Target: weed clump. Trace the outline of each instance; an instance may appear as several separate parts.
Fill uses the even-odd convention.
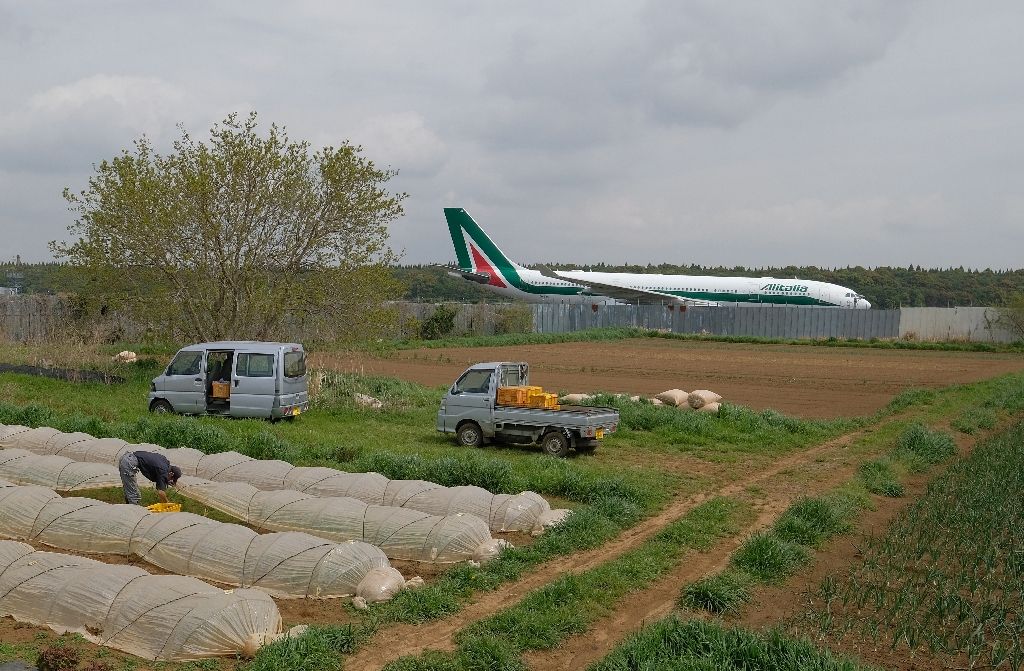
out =
[[[905,492],[903,484],[899,482],[893,469],[889,462],[884,460],[875,460],[861,464],[858,470],[858,475],[867,490],[874,494],[895,498],[902,497]]]
[[[732,566],[747,573],[760,582],[769,583],[778,583],[794,573],[798,567],[810,559],[807,550],[797,543],[785,540],[771,532],[761,532],[753,535],[737,550],[731,561]]]
[[[733,611],[751,599],[750,588],[752,582],[751,577],[740,571],[726,571],[715,575],[706,577],[688,585],[684,588],[679,601],[681,606],[694,610],[705,610],[712,613],[721,614]]]
[[[848,497],[833,496],[825,498],[803,498],[796,502],[778,519],[773,528],[780,539],[810,547],[818,546],[825,540],[835,535],[848,531],[851,527],[851,519],[857,507]]]
[[[956,446],[951,436],[944,432],[936,430],[930,430],[920,423],[911,424],[902,434],[897,441],[896,456],[907,463],[908,467],[913,471],[921,471],[928,467],[946,460],[956,453]]]

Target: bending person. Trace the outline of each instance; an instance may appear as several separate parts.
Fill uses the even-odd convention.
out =
[[[181,471],[179,467],[171,465],[166,457],[161,454],[141,450],[124,453],[119,462],[119,471],[123,486],[126,504],[140,505],[141,496],[136,479],[136,474],[141,472],[146,478],[155,483],[158,497],[162,503],[167,503],[166,489],[168,485],[175,486],[181,475]]]

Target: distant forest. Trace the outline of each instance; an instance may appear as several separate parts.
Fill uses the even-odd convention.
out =
[[[549,267],[566,270],[704,275],[772,276],[783,279],[796,278],[831,282],[854,289],[862,294],[877,308],[980,306],[1004,306],[1016,294],[1024,294],[1024,270],[976,270],[962,268],[924,269],[919,266],[865,268],[859,267],[831,269],[812,267],[760,268],[755,269],[670,265],[614,265],[600,264],[585,266],[551,263]],[[469,282],[448,276],[442,268],[410,265],[394,267],[395,277],[406,287],[403,300],[427,302],[499,302],[501,297]],[[24,293],[51,293],[74,292],[80,282],[78,274],[65,265],[53,262],[30,264],[0,263],[0,287],[17,286]]]

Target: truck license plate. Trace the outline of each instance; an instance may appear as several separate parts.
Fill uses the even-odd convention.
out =
[[[602,428],[598,428],[595,433],[595,438],[598,439],[602,439],[604,436],[604,429]]]

